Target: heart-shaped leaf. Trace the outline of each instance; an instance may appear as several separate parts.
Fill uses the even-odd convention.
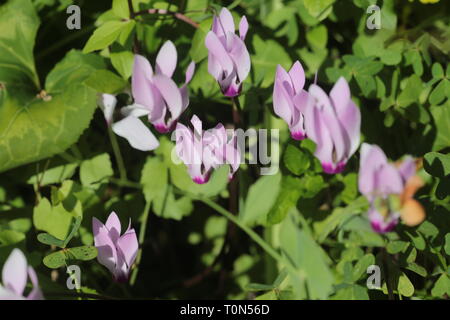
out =
[[[91,62],[96,59],[98,62],[99,57],[84,58],[80,53],[71,51],[63,61],[57,65],[47,78],[45,90],[41,87],[35,67],[33,55],[34,39],[39,25],[39,21],[34,8],[30,0],[18,0],[9,2],[0,8],[0,67],[0,172],[28,163],[49,157],[63,151],[77,141],[79,137],[89,124],[96,106],[96,92],[82,83],[91,72],[85,72],[102,67]]]

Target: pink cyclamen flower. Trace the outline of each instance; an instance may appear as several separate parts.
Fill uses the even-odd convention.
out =
[[[138,243],[135,230],[131,226],[131,220],[127,229],[123,235],[121,235],[121,224],[119,219],[115,212],[112,212],[109,216],[105,224],[102,223],[94,217],[92,221],[95,247],[98,249],[98,254],[97,258],[100,263],[109,269],[116,281],[121,282],[125,282],[128,280],[130,271],[136,257],[138,250]]]
[[[304,70],[299,61],[296,61],[288,73],[281,65],[277,65],[273,94],[273,104],[275,113],[285,121],[288,125],[293,139],[298,140],[303,140],[306,136],[304,125],[304,116],[305,108],[307,104],[308,94],[303,88],[305,83],[305,75]]]
[[[215,169],[224,164],[230,164],[230,169],[229,178],[231,179],[239,167],[240,161],[240,153],[237,144],[237,140],[234,134],[229,138],[223,125],[219,124],[214,128],[204,132],[202,128],[202,123],[198,117],[194,115],[191,120],[193,127],[193,131],[181,124],[177,124],[175,132],[176,144],[176,152],[178,156],[184,163],[188,167],[188,171],[194,182],[199,184],[203,184],[208,182],[212,169]]]
[[[248,23],[245,16],[242,17],[239,24],[239,37],[235,33],[235,26],[232,14],[227,8],[222,8],[220,15],[213,18],[212,30],[208,32],[205,40],[205,44],[208,50],[208,71],[218,82],[222,92],[225,96],[232,97],[239,95],[242,88],[242,83],[247,77],[251,68],[250,56],[244,42],[248,28]]]
[[[172,79],[177,63],[177,52],[174,44],[170,41],[166,41],[160,50],[156,58],[155,71],[153,71],[151,64],[146,58],[140,55],[135,55],[132,79],[132,94],[135,101],[134,105],[127,107],[128,113],[133,114],[138,113],[140,116],[144,114],[148,115],[148,119],[160,133],[166,133],[173,130],[179,117],[189,104],[189,94],[187,85],[192,79],[195,69],[195,63],[191,62],[187,69],[185,77],[185,82],[179,89]]]
[[[14,248],[5,263],[2,272],[2,282],[3,286],[0,286],[0,300],[42,300],[43,296],[38,284],[38,278],[33,268],[28,265],[26,258],[20,249]],[[24,293],[28,278],[30,278],[33,288],[26,298],[24,297]]]
[[[133,148],[143,151],[148,151],[156,149],[159,145],[159,142],[150,130],[138,117],[140,116],[136,111],[132,114],[128,114],[128,111],[125,110],[126,117],[115,123],[113,123],[113,115],[117,102],[116,96],[109,94],[102,94],[99,96],[98,103],[103,111],[105,119],[108,125],[111,126],[114,133],[126,139]],[[121,109],[123,110],[127,108],[126,107]]]
[[[308,102],[305,108],[305,126],[308,137],[316,143],[316,148],[315,155],[321,161],[324,172],[331,174],[342,172],[348,159],[351,157],[358,147],[360,139],[360,131],[361,117],[360,110],[351,99],[350,89],[346,80],[342,76],[333,87],[329,96],[318,86],[314,84],[310,86],[309,91]]]
[[[370,203],[370,208],[368,214],[373,230],[380,233],[384,233],[392,230],[396,225],[401,216],[406,224],[412,226],[422,222],[425,216],[423,209],[419,203],[412,198],[415,191],[421,187],[420,181],[417,183],[416,166],[413,158],[408,156],[397,166],[389,163],[383,151],[377,146],[363,143],[361,147],[361,152],[359,176],[359,191],[366,197]]]

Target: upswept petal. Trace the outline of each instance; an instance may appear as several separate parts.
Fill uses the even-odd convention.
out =
[[[103,265],[110,270],[110,272],[114,274],[115,272],[117,261],[117,254],[115,246],[110,237],[108,230],[104,224],[94,217],[92,221],[94,240],[94,244],[98,251],[97,259],[99,263]]]
[[[178,119],[181,113],[182,109],[182,98],[178,88],[172,79],[168,78],[167,76],[161,75],[155,75],[153,78],[153,83],[160,93],[164,100],[171,114],[171,119]]]
[[[32,283],[33,287],[32,291],[31,291],[27,297],[28,300],[43,300],[44,298],[41,290],[39,286],[38,279],[36,273],[32,267],[28,267],[28,274]]]
[[[125,259],[126,265],[127,263],[128,268],[130,268],[134,262],[135,259],[138,251],[139,246],[135,230],[133,229],[129,229],[118,239],[117,244],[118,249],[121,251]]]
[[[218,80],[221,78],[217,78],[217,67],[213,64],[217,63],[221,66],[226,76],[230,75],[232,72],[234,67],[233,62],[229,56],[228,53],[219,39],[213,31],[209,31],[205,39],[205,44],[208,49],[210,54],[214,55],[215,58],[214,63],[208,63],[208,68],[209,72]],[[210,70],[210,66],[212,67]]]
[[[360,149],[360,165],[358,181],[359,187],[359,191],[364,195],[370,199],[372,198],[375,191],[376,186],[376,182],[375,173],[383,166],[387,164],[387,159],[383,151],[376,145],[372,145],[365,143],[363,143]]]
[[[170,78],[171,78],[175,70],[177,62],[177,52],[175,47],[171,40],[167,40],[163,45],[159,51],[156,60],[156,74],[162,74]]]
[[[132,81],[132,94],[134,99],[136,103],[147,107],[148,109],[152,108],[154,104],[154,100],[152,92],[150,89],[151,85],[151,80],[153,75],[153,71],[151,66],[148,60],[144,57],[140,55],[135,55],[133,68]]]
[[[249,27],[248,22],[245,16],[242,16],[242,17],[239,24],[239,34],[240,38],[244,41],[246,37],[247,32]]]
[[[12,250],[12,251],[5,263],[3,267],[2,274],[2,282],[4,286],[18,296],[22,296],[27,282],[27,261],[22,251],[16,248]]]
[[[291,68],[289,72],[289,75],[291,79],[291,82],[294,88],[296,94],[300,93],[303,89],[305,82],[305,73],[303,68],[300,62],[296,61]]]

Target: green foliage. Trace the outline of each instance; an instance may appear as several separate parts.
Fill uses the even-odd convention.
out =
[[[201,0],[171,1],[135,0],[131,11],[126,0],[99,2],[82,1],[82,30],[67,30],[64,21],[69,0],[10,0],[0,6],[0,266],[5,262],[12,248],[20,248],[37,272],[44,295],[53,292],[74,295],[90,294],[124,298],[187,299],[203,298],[238,299],[334,299],[338,300],[397,299],[441,299],[450,296],[450,106],[449,25],[447,1],[424,5],[421,1],[326,0],[234,1],[230,6],[237,29],[240,17],[245,14],[250,26],[245,42],[251,57],[251,69],[239,99],[240,124],[233,117],[231,100],[223,96],[215,79],[210,75],[205,37],[211,29],[213,16],[226,2]],[[425,184],[413,196],[424,208],[427,216],[424,222],[412,228],[401,222],[390,232],[381,235],[372,229],[367,213],[371,206],[359,190],[359,150],[348,160],[344,172],[328,176],[315,156],[316,145],[308,138],[300,142],[291,139],[286,124],[274,115],[272,93],[277,65],[289,69],[299,59],[306,73],[305,91],[314,82],[328,92],[341,75],[349,82],[352,98],[362,113],[361,142],[379,145],[392,162],[407,154],[417,159],[419,176]],[[148,125],[161,144],[156,150],[146,153],[132,149],[125,139],[109,140],[108,127],[96,101],[100,93],[114,94],[119,99],[113,122],[124,118],[123,107],[133,104],[131,81],[135,52],[147,57],[156,73],[155,58],[162,44],[171,39],[177,50],[177,65],[173,78],[180,87],[184,81],[184,72],[192,59],[197,67],[189,88],[189,106],[177,121],[186,125],[194,113],[202,120],[204,129],[217,126],[280,130],[280,156],[271,148],[272,165],[279,165],[276,175],[261,175],[258,165],[243,163],[230,182],[228,164],[212,170],[208,184],[194,184],[185,166],[175,154],[170,134],[160,134]],[[129,225],[136,230],[139,242],[138,262],[130,268],[137,277],[123,290],[112,284],[109,272],[95,260],[99,251],[93,245],[92,217],[105,221],[112,210],[119,214],[123,233]],[[73,263],[83,263],[83,287],[76,293],[67,291],[62,269]],[[381,29],[367,29],[368,7],[376,2],[381,8]],[[381,268],[381,288],[367,288],[368,268],[375,265]],[[171,14],[145,13],[148,9],[170,10]],[[253,155],[243,152],[247,160]]]

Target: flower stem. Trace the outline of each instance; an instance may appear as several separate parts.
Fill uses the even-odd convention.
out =
[[[146,201],[145,207],[142,216],[141,221],[141,225],[139,233],[139,251],[137,255],[135,266],[130,279],[130,284],[132,287],[135,283],[139,270],[140,263],[142,258],[142,254],[143,248],[142,248],[145,238],[146,231],[148,219],[149,214],[150,210],[151,201]]]
[[[136,12],[134,16],[137,16],[147,14],[169,15],[173,16],[173,17],[190,25],[194,27],[194,28],[198,28],[199,24],[194,21],[183,14],[178,12],[175,12],[164,9],[147,9],[149,10],[144,10],[137,12]]]
[[[285,259],[274,249],[266,242],[254,231],[250,228],[243,224],[237,217],[227,210],[222,207],[211,200],[206,198],[199,198],[198,200],[202,202],[224,216],[240,228],[254,241],[271,256],[276,260],[285,264]]]
[[[127,180],[126,169],[124,163],[116,137],[111,128],[112,127],[108,127],[108,132],[113,151],[117,164],[119,171],[120,176],[120,180],[125,181]]]

